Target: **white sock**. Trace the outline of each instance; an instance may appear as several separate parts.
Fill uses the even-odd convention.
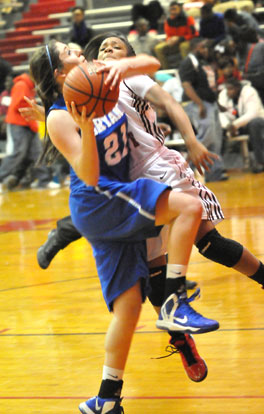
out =
[[[122,380],[124,372],[124,370],[119,370],[114,368],[108,367],[104,365],[103,368],[103,378],[101,379],[105,380],[105,379],[117,381]]]
[[[168,264],[167,267],[167,276],[165,277],[175,279],[181,277],[186,276],[187,269],[187,265],[172,264]]]

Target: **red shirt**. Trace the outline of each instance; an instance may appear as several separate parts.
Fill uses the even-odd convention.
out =
[[[232,76],[234,77],[232,78],[235,78],[239,80],[242,80],[242,76],[240,71],[236,68],[234,68]],[[226,80],[227,80],[223,74],[218,78],[217,83],[219,85],[220,85],[226,82]]]
[[[177,19],[180,23],[172,26],[169,24],[167,19],[164,23],[164,31],[166,35],[166,39],[171,38],[169,37],[177,36],[182,37],[187,41],[193,38],[194,37],[198,36],[198,32],[195,28],[195,21],[193,17],[191,16],[186,16],[186,21],[184,18],[182,22],[182,24],[178,18],[174,19],[176,23]]]
[[[26,121],[21,115],[18,109],[24,107],[29,107],[28,103],[25,101],[24,96],[26,96],[30,99],[33,99],[35,96],[34,84],[30,77],[26,74],[21,74],[23,75],[18,76],[13,80],[14,84],[11,90],[11,102],[8,108],[7,114],[5,119],[6,123],[23,126],[27,126],[34,132],[38,132],[38,123],[35,121]]]

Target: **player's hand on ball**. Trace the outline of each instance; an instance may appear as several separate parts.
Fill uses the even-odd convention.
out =
[[[95,60],[94,61],[98,66],[97,73],[108,72],[108,74],[105,80],[105,85],[109,85],[111,90],[115,88],[120,82],[120,81],[126,77],[126,73],[129,67],[126,59],[123,59],[119,60],[111,60],[107,61]]]
[[[80,114],[77,110],[75,102],[72,101],[70,105],[69,102],[66,102],[66,106],[69,113],[70,113],[74,120],[82,130],[86,129],[90,129],[94,130],[93,120],[95,117],[95,113],[93,112],[89,117],[85,116],[87,111],[85,106],[82,106],[82,110]]]

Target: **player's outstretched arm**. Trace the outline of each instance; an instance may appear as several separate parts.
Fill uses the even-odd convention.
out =
[[[24,96],[25,101],[27,102],[29,106],[23,107],[18,109],[21,115],[28,121],[37,120],[35,121],[45,122],[45,111],[43,106],[37,104],[35,100],[33,99],[29,99],[28,97]]]
[[[102,72],[105,71],[109,72],[105,82],[107,84],[112,88],[117,84],[124,78],[133,76],[141,74],[152,74],[156,72],[160,67],[160,62],[154,57],[145,54],[141,54],[136,56],[124,58],[118,60],[98,61],[100,60],[95,61],[100,64],[100,68],[98,68],[98,72]]]
[[[203,174],[203,169],[209,170],[209,166],[213,164],[215,159],[219,159],[217,155],[209,151],[202,143],[198,141],[195,135],[189,118],[181,106],[169,93],[165,91],[157,84],[156,84],[150,88],[145,97],[150,103],[166,112],[169,117],[175,126],[180,132],[185,142],[188,152],[188,156],[199,172],[201,174]]]

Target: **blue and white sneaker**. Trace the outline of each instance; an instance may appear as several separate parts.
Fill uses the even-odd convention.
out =
[[[120,404],[122,400],[120,398],[108,399],[104,399],[97,397],[93,397],[87,401],[80,404],[79,406],[79,410],[80,410],[82,414],[124,414],[123,406],[122,408]]]
[[[210,319],[204,317],[193,309],[188,303],[191,302],[200,294],[200,289],[197,289],[193,295],[189,298],[186,297],[182,298],[178,298],[176,294],[173,294],[169,296],[162,306],[160,312],[159,317],[156,323],[156,327],[163,330],[174,331],[179,331],[183,333],[196,334],[204,333],[216,330],[219,328],[219,324],[217,321]]]

